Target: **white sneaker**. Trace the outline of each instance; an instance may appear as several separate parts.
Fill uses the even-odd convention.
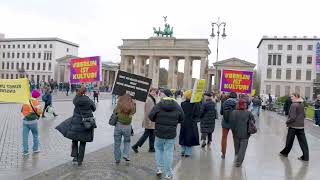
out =
[[[165,179],[173,179],[173,176],[169,176],[167,175],[166,174]]]
[[[156,175],[158,176],[160,176],[164,173],[160,170],[157,170]]]
[[[37,153],[41,152],[39,148],[38,150],[34,151],[33,152],[33,153]]]

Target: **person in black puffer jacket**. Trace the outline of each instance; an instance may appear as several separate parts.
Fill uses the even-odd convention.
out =
[[[212,97],[212,93],[205,93],[204,95],[205,99],[205,103],[202,105],[200,115],[200,119],[201,137],[202,143],[201,147],[205,147],[206,145],[206,139],[208,136],[208,142],[207,140],[208,145],[210,145],[212,141],[212,133],[214,132],[215,124],[215,119],[219,118],[218,117],[216,108],[216,104],[213,102]]]
[[[86,91],[86,87],[83,87],[78,90],[77,94],[73,100],[73,102],[74,106],[75,106],[71,123],[71,127],[69,131],[67,133],[66,137],[72,140],[72,149],[71,156],[74,157],[73,162],[78,162],[78,166],[82,165],[83,158],[84,158],[86,142],[92,142],[93,140],[94,135],[94,131],[93,129],[89,130],[85,129],[82,119],[83,118],[93,117],[93,113],[96,109],[96,107],[94,103],[89,97],[85,95]],[[80,145],[79,147],[78,141],[80,141]]]
[[[157,175],[161,175],[164,167],[164,172],[167,179],[172,178],[173,175],[172,172],[173,154],[176,135],[177,124],[183,122],[184,118],[184,113],[182,109],[172,96],[173,96],[170,90],[166,89],[160,92],[161,101],[155,105],[149,114],[149,119],[155,123],[155,154],[157,170]]]

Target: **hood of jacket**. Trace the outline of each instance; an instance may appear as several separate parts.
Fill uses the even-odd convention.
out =
[[[237,103],[237,99],[233,98],[230,98],[228,99],[224,102],[225,106],[235,106]]]
[[[172,98],[166,97],[168,98],[163,98],[159,103],[160,108],[164,110],[165,111],[170,112],[168,111],[173,111],[177,109],[177,104],[174,98]]]

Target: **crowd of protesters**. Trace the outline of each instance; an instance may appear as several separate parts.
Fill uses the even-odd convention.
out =
[[[180,146],[180,153],[182,157],[187,158],[192,157],[194,146],[200,146],[201,148],[210,147],[213,140],[212,136],[216,127],[216,121],[219,117],[216,104],[220,101],[221,105],[220,111],[222,131],[221,140],[221,158],[226,159],[228,133],[232,133],[234,149],[234,163],[236,167],[240,167],[244,159],[251,135],[257,132],[255,123],[260,114],[260,107],[263,106],[263,100],[258,96],[251,98],[244,94],[239,94],[232,92],[227,94],[223,93],[218,96],[211,92],[204,92],[202,101],[194,103],[191,101],[192,97],[192,90],[174,92],[168,89],[157,89],[151,88],[144,106],[144,113],[142,126],[145,130],[140,139],[130,147],[135,153],[139,153],[139,149],[149,138],[149,153],[155,153],[156,175],[160,176],[164,173],[165,179],[172,179],[173,175],[172,168],[176,141]],[[62,122],[57,128],[64,136],[72,140],[72,146],[71,155],[76,163],[81,167],[84,157],[86,143],[94,141],[94,129],[97,128],[93,114],[96,109],[94,100],[98,100],[99,90],[96,85],[93,89],[94,102],[86,94],[90,93],[90,87],[83,86],[77,89],[77,94],[73,100],[74,108],[73,116]],[[128,93],[118,97],[112,98],[113,103],[116,104],[113,114],[116,118],[114,130],[114,156],[116,165],[120,163],[122,158],[126,163],[130,161],[129,154],[131,139],[132,134],[133,136],[132,123],[133,117],[136,112],[136,102]],[[33,135],[33,152],[36,153],[40,152],[39,146],[38,129],[37,120],[42,116],[43,118],[47,107],[52,106],[52,88],[45,84],[44,93],[42,97],[46,107],[42,109],[37,98],[41,97],[41,92],[37,90],[32,90],[32,98],[29,102],[24,104],[21,111],[24,116],[23,121],[23,151],[24,155],[28,155],[28,139],[27,134],[31,131]],[[280,153],[281,156],[287,157],[292,147],[295,136],[297,136],[303,154],[299,159],[305,161],[309,161],[309,153],[308,146],[304,130],[304,111],[303,100],[298,94],[293,93],[291,97],[287,120],[288,132],[285,148]],[[175,98],[182,97],[183,100],[180,105]],[[320,97],[318,97],[319,101],[315,105],[320,111]],[[180,131],[178,137],[177,130],[180,125]],[[123,150],[119,149],[123,141]],[[252,104],[251,112],[249,107]],[[53,112],[54,116],[58,115]]]

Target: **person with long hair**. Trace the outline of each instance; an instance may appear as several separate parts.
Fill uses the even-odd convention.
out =
[[[239,99],[236,110],[232,111],[231,115],[230,116],[230,121],[232,125],[233,123],[232,129],[234,133],[234,137],[235,155],[235,162],[234,162],[236,167],[240,167],[241,166],[244,159],[250,135],[248,132],[248,126],[249,120],[253,120],[255,122],[253,114],[249,111],[247,109],[247,100],[243,99]]]
[[[149,92],[149,94],[145,103],[144,110],[144,119],[142,125],[143,128],[145,128],[144,134],[141,137],[136,144],[132,146],[132,148],[136,153],[140,152],[138,151],[138,147],[141,147],[147,139],[148,137],[149,139],[149,152],[155,152],[154,146],[155,136],[154,131],[155,127],[155,123],[151,121],[148,117],[149,113],[156,103],[156,99],[155,98],[156,94],[156,90],[155,88],[151,88]]]
[[[305,115],[304,102],[303,100],[298,93],[293,93],[291,96],[292,103],[290,107],[288,118],[286,122],[287,128],[288,126],[288,131],[287,135],[285,148],[280,152],[280,156],[287,157],[291,150],[294,142],[295,136],[297,136],[300,147],[303,153],[303,155],[297,159],[304,161],[309,161],[309,152],[307,140],[305,135],[304,126]]]
[[[116,106],[115,110],[114,110],[117,116],[117,123],[114,130],[114,155],[116,163],[119,164],[121,159],[121,149],[120,149],[122,138],[123,137],[124,148],[123,151],[123,156],[122,156],[125,161],[130,161],[129,156],[129,151],[131,138],[132,126],[131,128],[132,116],[135,114],[136,110],[136,105],[134,101],[130,95],[126,94],[124,95],[119,97],[118,100],[117,106]]]

